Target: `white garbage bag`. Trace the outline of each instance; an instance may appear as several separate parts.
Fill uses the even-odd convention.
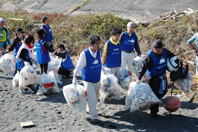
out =
[[[37,74],[33,67],[28,63],[30,62],[24,62],[25,66],[21,69],[19,77],[19,88],[23,88],[31,84],[36,84],[37,82]]]
[[[56,81],[54,72],[52,71],[51,71],[47,74],[43,73],[43,74],[39,76],[39,86],[40,84],[38,91],[37,90],[37,95],[47,94],[56,93],[60,93],[60,91],[58,87],[58,85]]]
[[[131,101],[131,106],[130,108],[131,108],[130,112],[133,112],[138,110],[148,105],[157,104],[155,103],[160,103],[160,101],[157,97],[153,92],[149,85],[145,83],[143,83],[139,81],[138,83],[136,82],[134,82],[130,83],[130,84],[127,95],[125,102],[127,102],[125,106],[126,109],[129,109],[130,102],[131,100],[132,102]]]
[[[9,54],[6,54],[2,57],[0,59],[0,67],[5,73],[9,73],[13,75],[15,71],[15,59],[13,55],[8,53]]]
[[[36,71],[40,66],[37,61],[37,58],[35,57],[32,61],[32,62],[33,67]],[[34,56],[36,56],[36,51],[35,53],[34,51]]]
[[[135,77],[136,79],[138,77],[138,73],[141,67],[142,62],[145,56],[146,55],[143,55],[135,57],[132,65],[133,67],[133,73],[132,73]]]
[[[127,69],[122,68],[121,71],[121,75],[119,81],[120,86],[125,89],[127,89],[131,81],[132,77],[132,76],[131,72]]]
[[[111,99],[111,97],[115,96],[119,96],[121,94],[120,87],[117,81],[117,78],[112,74],[101,74],[101,81],[100,96],[100,102],[104,103],[104,100],[107,99],[107,100]]]
[[[14,77],[12,81],[13,87],[18,87],[19,85],[19,79],[20,75],[19,72],[17,72]]]
[[[174,86],[188,94],[190,94],[191,85],[192,81],[192,78],[189,72],[188,71],[187,77],[184,79],[179,79],[174,82]],[[183,70],[185,70],[184,68]]]
[[[72,84],[68,85],[67,85],[63,87],[63,93],[66,100],[68,104],[71,108],[73,108],[78,111],[84,113],[86,112],[86,99],[85,88],[82,86],[77,84],[76,87],[76,96],[75,93],[75,86]]]

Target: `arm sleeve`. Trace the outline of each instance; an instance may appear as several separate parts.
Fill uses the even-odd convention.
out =
[[[103,54],[102,59],[102,64],[104,65],[105,64],[107,60],[107,56],[109,51],[109,47],[107,42],[105,45]]]
[[[187,42],[187,44],[192,44],[193,41],[194,43],[196,36],[196,34],[194,34]]]
[[[124,36],[125,38],[124,33],[124,32],[120,35],[119,41],[121,44],[124,40]]]
[[[54,49],[49,47],[45,41],[42,43],[42,44],[46,50],[50,52],[54,52],[55,50]]]
[[[141,54],[138,41],[137,35],[135,33],[135,46],[134,44],[135,49],[139,56]]]
[[[29,63],[31,62],[25,59],[25,55],[26,49],[22,49],[22,50],[19,56],[19,59],[24,62],[25,61],[29,62]]]
[[[15,48],[17,43],[16,39],[13,39],[12,43],[9,49],[8,50],[9,52],[14,50],[14,48]]]
[[[64,59],[68,56],[67,55],[65,51],[61,52],[59,52],[55,51],[54,53],[55,55]]]
[[[174,54],[170,51],[168,49],[164,48],[165,52],[167,56],[167,58],[171,58],[176,55]]]
[[[76,67],[74,71],[74,75],[77,76],[79,74],[83,67],[85,67],[87,62],[86,63],[86,59],[85,52],[82,52],[80,55],[79,59],[76,65]]]
[[[11,45],[11,41],[9,37],[9,32],[7,28],[6,31],[6,41],[7,41],[9,45]]]
[[[140,70],[138,73],[138,79],[141,80],[141,79],[144,75],[148,68],[152,69],[153,68],[153,64],[152,60],[148,54],[147,54],[143,61],[142,62]]]

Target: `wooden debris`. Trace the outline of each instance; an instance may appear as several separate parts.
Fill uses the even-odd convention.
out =
[[[29,122],[21,122],[20,125],[22,128],[26,128],[35,126],[33,122],[31,121],[27,121]]]
[[[197,93],[196,91],[195,94],[194,92],[188,101],[190,103],[192,103],[194,98]]]

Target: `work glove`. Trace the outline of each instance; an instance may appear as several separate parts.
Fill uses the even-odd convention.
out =
[[[75,77],[73,77],[72,84],[76,85],[77,83],[77,78]]]

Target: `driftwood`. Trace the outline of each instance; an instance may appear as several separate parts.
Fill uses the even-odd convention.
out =
[[[188,8],[189,11],[185,11],[178,13],[177,12],[174,8],[174,11],[170,11],[162,15],[161,15],[158,17],[152,20],[142,23],[140,23],[144,26],[146,26],[153,22],[159,21],[157,22],[161,21],[159,22],[163,21],[162,22],[171,20],[175,20],[183,16],[184,15],[188,15],[193,14],[197,12],[198,12],[198,10],[194,11],[192,9]]]

